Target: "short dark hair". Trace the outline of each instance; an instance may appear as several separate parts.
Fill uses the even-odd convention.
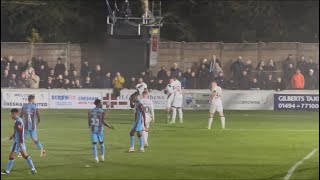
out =
[[[16,108],[13,108],[13,110],[12,108],[10,112],[13,113],[18,113],[20,111]]]
[[[101,100],[100,99],[96,99],[94,102],[95,105],[97,106],[101,105]]]
[[[35,99],[35,96],[33,95],[29,95],[28,97],[28,101],[33,100],[31,99]]]

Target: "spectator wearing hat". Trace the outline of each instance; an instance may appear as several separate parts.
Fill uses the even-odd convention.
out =
[[[291,80],[292,88],[295,89],[304,89],[305,84],[305,80],[303,75],[301,73],[300,69],[298,68],[297,67],[296,72],[293,76]]]

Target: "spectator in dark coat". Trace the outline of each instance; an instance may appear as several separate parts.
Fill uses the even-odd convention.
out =
[[[316,83],[320,83],[318,82],[317,81],[317,80],[314,74],[314,70],[312,69],[310,69],[308,74],[309,75],[305,76],[305,89],[311,90],[315,90],[316,88]]]
[[[315,68],[317,65],[314,61],[312,57],[309,57],[309,60],[307,62],[307,66],[306,64],[307,68],[307,74],[308,74],[310,69],[315,69]]]
[[[69,79],[70,78],[69,73],[68,71],[65,71],[63,75],[63,79]]]
[[[148,89],[151,91],[155,89],[156,89],[157,82],[156,82],[154,77],[152,77],[151,79],[150,77],[149,86],[148,84]]]
[[[216,78],[215,77],[215,81],[218,83],[216,84],[222,88],[224,88],[224,82],[225,80],[223,72],[220,72]]]
[[[227,81],[226,81],[225,85],[225,89],[234,90],[238,89],[238,87],[237,83],[234,83],[236,82],[232,79],[231,79]]]
[[[268,90],[273,90],[274,88],[274,82],[272,74],[268,74],[268,75],[265,81],[264,80],[264,85],[263,89]]]
[[[69,76],[69,80],[72,82],[73,80],[75,82],[77,79],[80,80],[80,76],[79,78],[77,71],[75,69],[74,72],[73,70]]]
[[[295,74],[295,70],[293,64],[289,64],[287,69],[285,72],[284,70],[285,84],[289,86],[291,84],[291,80],[294,74]]]
[[[85,79],[85,82],[84,82],[82,87],[85,88],[93,88],[93,86],[91,80],[89,76],[88,75]]]
[[[16,75],[14,74],[12,74],[10,79],[9,82],[9,88],[17,88],[17,82]]]
[[[137,81],[135,77],[131,77],[130,81],[128,81],[126,88],[129,89],[135,89],[137,84]]]
[[[188,70],[182,75],[185,77],[187,81],[191,78],[191,74],[192,72],[191,68],[186,69]]]
[[[54,71],[54,69],[49,69],[49,72],[48,77],[50,77],[55,84],[55,82],[57,77]]]
[[[274,90],[279,91],[285,90],[286,89],[286,85],[284,81],[282,81],[281,77],[278,77],[274,85]]]
[[[289,64],[293,64],[293,58],[291,54],[289,54],[287,58],[282,62],[282,70],[285,72],[288,70]]]
[[[174,76],[178,77],[178,73],[181,72],[183,72],[178,68],[178,64],[176,63],[174,63],[172,68],[170,69],[172,77],[173,76]]]
[[[247,73],[248,72],[244,71],[242,73],[241,80],[240,78],[239,83],[238,85],[240,90],[248,90],[249,88],[250,81],[248,75],[247,77]]]
[[[61,74],[59,75],[58,76],[55,82],[56,86],[56,88],[63,88],[64,80],[62,75]]]
[[[88,76],[90,76],[91,70],[90,65],[89,67],[88,61],[84,61],[81,67],[81,71],[80,74],[82,78],[84,78]]]
[[[187,89],[199,89],[200,87],[199,79],[197,78],[195,72],[191,72],[191,76],[187,82]]]
[[[243,68],[243,70],[247,71],[248,76],[251,76],[252,74],[253,66],[251,60],[247,60]]]
[[[48,62],[44,59],[41,57],[39,57],[39,60],[40,66],[43,65],[45,70],[48,70],[49,69]]]
[[[2,73],[7,65],[5,59],[4,61],[3,57],[1,57],[1,73]]]
[[[271,59],[270,59],[266,67],[266,70],[269,71],[276,71],[277,69],[275,64],[273,60]]]
[[[64,64],[62,64],[62,59],[59,57],[57,60],[57,64],[55,66],[54,71],[57,76],[59,75],[63,75],[66,70],[66,68]]]
[[[156,88],[155,89],[159,91],[161,91],[165,89],[167,84],[166,85],[162,79],[159,79],[157,83],[156,84]]]
[[[48,89],[52,89],[56,88],[55,80],[54,82],[53,79],[49,77],[47,81],[46,89],[47,88]]]
[[[301,56],[300,60],[297,61],[296,68],[299,68],[300,69],[302,74],[305,76],[308,74],[307,65],[307,61],[306,61],[304,56]]]
[[[258,80],[257,78],[253,78],[251,82],[250,81],[249,89],[254,90],[260,90],[261,88],[261,84]]]
[[[6,63],[9,65],[9,69],[11,72],[16,64],[17,66],[17,62],[14,60],[13,56],[9,56],[8,58],[8,62]]]
[[[104,84],[104,75],[101,69],[100,65],[96,65],[96,67],[94,71],[93,71],[91,75],[92,83],[94,88],[103,88]]]
[[[166,71],[167,73],[166,68],[165,66],[162,66],[160,71],[159,71],[157,75],[157,79],[165,80],[166,78]]]
[[[13,69],[9,71],[9,75],[14,74],[17,76],[20,76],[21,75],[18,65],[14,65]]]
[[[107,73],[106,74],[104,78],[104,88],[113,88],[112,83],[111,73],[109,72]]]
[[[181,86],[182,88],[186,88],[187,84],[187,81],[185,77],[183,77],[181,72],[178,73],[178,78],[177,79],[181,82]]]
[[[231,68],[230,69],[232,73],[233,77],[233,78],[235,81],[239,81],[242,75],[243,66],[244,66],[241,60],[242,60],[242,58],[240,55],[237,60],[231,64]]]
[[[48,73],[46,69],[45,71],[45,67],[46,66],[42,65],[41,64],[40,69],[38,72],[38,75],[40,79],[39,86],[39,88],[46,88],[46,86],[48,78]]]
[[[198,76],[200,83],[200,89],[208,89],[209,87],[209,72],[205,65],[203,64],[202,64],[198,72]]]
[[[70,89],[71,87],[70,80],[68,79],[64,79],[64,81],[63,88],[66,89]]]
[[[76,71],[76,68],[74,64],[72,63],[70,63],[69,68],[69,72],[68,70],[69,74],[69,75],[73,74],[74,71]]]
[[[3,75],[1,75],[1,87],[5,88],[9,87],[9,83],[10,79],[9,72],[8,70],[4,70]]]
[[[166,76],[164,80],[163,79],[163,83],[166,85],[169,84],[169,80],[171,76],[171,71],[167,71],[166,74]]]

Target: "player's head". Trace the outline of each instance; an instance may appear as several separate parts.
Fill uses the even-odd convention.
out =
[[[103,107],[102,106],[102,103],[100,99],[96,99],[94,102],[95,106],[99,108]]]
[[[172,78],[174,81],[177,80],[177,76],[175,75],[173,76],[172,77]]]
[[[11,111],[11,118],[14,120],[18,118],[19,116],[19,110],[16,108],[12,108],[14,109],[11,109],[10,113]]]
[[[217,86],[217,82],[215,80],[211,82],[211,87],[216,87]]]
[[[142,83],[143,82],[143,78],[140,77],[138,80],[138,83]]]
[[[170,76],[169,81],[170,84],[174,82],[173,78],[171,77]]]
[[[28,102],[30,103],[34,103],[35,101],[35,96],[33,95],[29,95],[28,98]]]
[[[143,98],[147,98],[149,94],[147,90],[145,90],[145,92],[144,90],[142,94]]]
[[[130,97],[130,102],[133,103],[137,101],[138,99],[139,92],[137,92],[133,93]]]

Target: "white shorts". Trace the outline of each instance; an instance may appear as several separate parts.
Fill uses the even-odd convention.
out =
[[[181,94],[176,94],[173,99],[172,107],[177,108],[182,108],[183,99],[183,95]]]
[[[147,130],[149,128],[151,120],[151,117],[148,116],[150,115],[146,115],[146,120],[145,121]],[[143,124],[143,128],[144,132],[146,130]]]
[[[212,104],[210,105],[210,109],[209,110],[210,114],[212,114],[216,112],[216,111],[219,112],[223,112],[223,108],[222,101],[220,100],[219,100],[212,102]]]
[[[166,106],[168,109],[171,108],[174,96],[174,94],[172,93],[170,94],[169,94],[167,98],[167,102]]]

